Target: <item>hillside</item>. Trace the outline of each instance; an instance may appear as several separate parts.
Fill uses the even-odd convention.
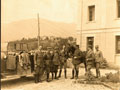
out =
[[[2,42],[15,40],[23,38],[23,37],[28,38],[28,37],[32,38],[37,36],[38,26],[38,24],[37,19],[29,19],[27,20],[23,20],[10,23],[6,24],[2,24],[1,31]],[[65,23],[57,22],[49,21],[44,19],[40,19],[40,31],[41,29],[40,35],[43,36],[57,36],[64,37],[71,36],[75,37],[76,32],[75,28],[75,24],[69,23]]]

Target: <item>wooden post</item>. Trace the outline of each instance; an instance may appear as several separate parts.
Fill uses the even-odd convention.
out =
[[[81,24],[80,37],[80,47],[82,47],[82,31],[83,19],[83,0],[81,2]]]
[[[38,48],[40,45],[40,28],[39,17],[39,12],[38,14]]]

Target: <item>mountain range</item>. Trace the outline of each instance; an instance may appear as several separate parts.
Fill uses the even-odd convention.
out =
[[[1,41],[3,42],[17,40],[24,38],[22,37],[26,38],[30,38],[37,37],[38,33],[38,20],[36,19],[29,19],[25,20],[17,21],[14,22],[5,24],[1,24]],[[40,24],[40,36],[49,36],[64,37],[68,37],[70,36],[75,37],[76,33],[76,25],[73,23],[67,23],[59,22],[51,21],[44,19],[40,19],[39,22],[40,20],[39,26]]]

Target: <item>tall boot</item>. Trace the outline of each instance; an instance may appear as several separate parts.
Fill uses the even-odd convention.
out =
[[[55,79],[59,79],[57,77],[57,72],[55,72]]]
[[[60,69],[59,73],[59,77],[61,77],[61,75],[62,69]]]
[[[54,78],[54,73],[52,73],[52,81]]]
[[[41,84],[42,80],[41,81],[42,74],[38,74],[38,82],[40,82]]]
[[[37,83],[37,75],[36,74],[34,75],[35,83]]]
[[[76,79],[78,79],[78,75],[79,71],[77,69],[76,71]]]
[[[98,70],[96,68],[96,78],[98,78]]]
[[[65,79],[67,79],[67,70],[64,71]]]
[[[100,75],[100,71],[98,71],[98,77],[102,76]]]
[[[39,74],[36,74],[36,80],[38,84],[39,81]]]
[[[49,73],[47,73],[47,80],[45,81],[49,82]]]
[[[74,79],[74,68],[72,71],[72,78],[70,79]]]

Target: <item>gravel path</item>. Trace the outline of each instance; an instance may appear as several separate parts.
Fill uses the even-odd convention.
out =
[[[44,81],[41,83],[35,84],[34,81],[33,77],[31,78],[23,79],[25,78],[21,79],[18,79],[7,82],[4,82],[1,87],[2,90],[112,90],[108,88],[101,85],[96,85],[80,84],[79,83],[75,84],[72,82],[75,81],[70,79],[71,75],[71,69],[68,69],[68,74],[67,72],[68,76],[68,79],[64,79],[64,75],[62,72],[62,77],[58,80],[54,80],[48,83],[45,81]],[[113,73],[117,71],[109,70],[101,70],[103,76],[105,73],[112,72],[113,72]],[[80,69],[80,73],[79,73],[80,75],[78,76],[83,75],[84,75],[85,72],[84,69]],[[94,69],[92,70],[95,75],[95,70]]]

